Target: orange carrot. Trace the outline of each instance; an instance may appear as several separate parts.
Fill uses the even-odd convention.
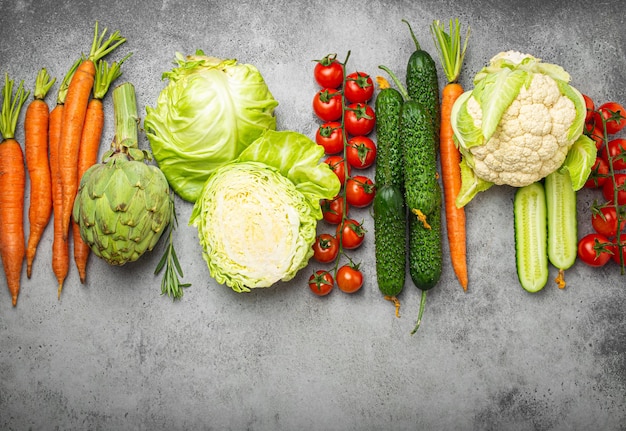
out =
[[[109,39],[103,42],[107,29],[98,37],[98,25],[96,21],[94,36],[90,53],[88,57],[82,61],[70,81],[66,98],[59,145],[59,171],[62,188],[62,215],[64,240],[68,237],[73,204],[78,187],[78,174],[77,170],[79,149],[86,112],[95,79],[96,69],[95,63],[127,40],[122,38],[117,31],[111,35]]]
[[[52,110],[50,114],[49,125],[49,159],[52,181],[52,196],[54,220],[53,228],[54,232],[52,250],[52,268],[58,282],[58,286],[57,295],[60,296],[64,281],[69,271],[69,243],[67,239],[63,237],[62,214],[62,193],[59,170],[58,155],[62,120],[68,86],[71,78],[76,70],[82,59],[78,59],[72,66],[64,78],[59,88],[56,105]]]
[[[93,91],[93,96],[88,105],[81,137],[77,166],[79,183],[85,171],[97,162],[104,121],[104,115],[103,100],[111,85],[121,74],[121,64],[131,55],[129,54],[118,63],[114,62],[110,68],[104,60],[100,60],[97,65]],[[74,259],[78,270],[81,283],[85,283],[86,275],[86,270],[90,249],[81,237],[78,225],[72,220],[74,247]]]
[[[48,154],[48,144],[49,108],[45,100],[46,94],[57,79],[51,79],[45,68],[37,74],[34,97],[27,108],[24,121],[24,137],[25,157],[30,179],[29,234],[26,252],[27,268],[27,278],[31,277],[33,262],[39,242],[52,214],[52,185]]]
[[[451,120],[451,111],[456,100],[463,92],[462,86],[457,82],[463,61],[469,35],[469,28],[468,28],[464,44],[461,45],[460,25],[458,19],[450,20],[449,28],[450,34],[445,33],[444,27],[438,20],[434,20],[431,30],[448,82],[443,88],[441,104],[440,145],[440,158],[444,193],[446,221],[450,256],[453,269],[464,291],[467,291],[468,281],[466,246],[466,218],[464,208],[457,208],[455,201],[461,187],[460,153],[455,143]]]
[[[20,145],[14,137],[20,111],[31,91],[25,92],[22,81],[19,85],[13,99],[13,82],[6,73],[3,94],[3,102],[0,117],[0,129],[3,139],[0,143],[0,256],[2,260],[8,288],[12,298],[12,305],[16,306],[20,289],[21,275],[25,254],[25,243],[23,219],[24,211],[24,198],[26,174],[23,151]]]

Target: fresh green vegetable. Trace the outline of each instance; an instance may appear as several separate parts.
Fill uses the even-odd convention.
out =
[[[547,219],[546,196],[543,184],[540,181],[517,189],[514,200],[514,214],[516,262],[518,277],[523,288],[529,292],[536,292],[540,290],[546,285],[548,278],[547,233]]]
[[[402,106],[400,118],[400,136],[403,148],[404,167],[405,200],[409,211],[416,216],[427,216],[441,208],[442,198],[441,188],[437,178],[437,157],[435,132],[426,109],[418,102],[409,99]]]
[[[313,254],[312,246],[315,241],[317,223],[322,217],[320,199],[332,199],[339,192],[341,185],[338,178],[327,164],[320,162],[324,152],[323,148],[305,136],[297,132],[267,130],[233,161],[220,167],[211,174],[193,208],[190,223],[197,227],[200,243],[211,274],[219,283],[228,285],[237,292],[246,292],[253,288],[268,287],[281,280],[286,281],[292,279],[300,269],[307,265],[309,259]]]
[[[403,20],[408,26],[415,45],[415,50],[411,55],[407,63],[406,76],[406,87],[410,99],[419,102],[424,108],[433,125],[435,132],[435,144],[437,149],[439,144],[438,133],[440,122],[440,99],[439,92],[438,75],[435,61],[429,53],[421,48],[419,43],[408,21]]]
[[[424,291],[431,289],[437,284],[441,276],[443,263],[441,220],[441,210],[435,210],[428,215],[428,226],[416,217],[409,217],[409,270],[411,278],[416,287]]]
[[[400,113],[404,98],[399,91],[389,86],[388,82],[382,78],[378,78],[380,89],[375,102],[375,109],[377,116],[376,128],[377,140],[377,156],[375,176],[377,191],[373,204],[373,213],[377,284],[384,296],[396,305],[396,315],[399,315],[400,304],[397,297],[403,289],[405,283],[406,267],[406,208],[404,204],[403,160],[399,126]]]
[[[200,49],[195,55],[184,57],[179,53],[175,54],[178,67],[162,74],[164,79],[169,79],[169,83],[161,92],[154,108],[148,106],[144,126],[156,160],[166,176],[173,190],[185,200],[193,202],[197,199],[204,184],[211,173],[220,166],[233,160],[249,145],[267,129],[276,129],[274,110],[277,104],[258,69],[251,64],[240,64],[234,59],[220,59],[206,56]]]
[[[485,190],[494,184],[521,187],[542,179],[562,166],[571,148],[582,133],[586,114],[586,106],[582,94],[569,84],[570,76],[561,66],[542,62],[531,55],[510,51],[497,54],[474,78],[474,88],[461,95],[453,107],[451,119],[455,136],[464,159],[461,169],[473,171],[462,175],[462,189],[457,199],[457,206],[464,206],[480,191]],[[572,179],[587,176],[596,157],[577,159],[585,163],[567,165]]]
[[[96,164],[89,168],[82,177],[73,208],[73,219],[79,226],[81,236],[95,254],[112,265],[122,265],[136,260],[146,252],[152,250],[170,222],[173,205],[167,180],[159,168],[144,162],[150,157],[148,153],[138,148],[137,137],[138,132],[137,107],[134,87],[129,83],[124,83],[114,89],[113,94],[115,137],[110,149],[105,155],[103,163]]]
[[[573,189],[571,180],[568,172],[561,173],[556,171],[545,178],[545,184],[547,219],[547,250],[549,262],[560,271],[555,281],[560,288],[564,288],[566,284],[564,280],[564,270],[568,269],[575,263],[577,255],[577,192]]]

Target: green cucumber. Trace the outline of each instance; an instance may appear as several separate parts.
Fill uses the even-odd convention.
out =
[[[577,256],[577,195],[573,188],[569,173],[565,171],[564,173],[554,172],[545,178],[545,187],[547,210],[547,230],[548,234],[547,245],[547,251],[549,262],[560,271],[556,281],[560,288],[565,287],[563,272],[575,263]]]
[[[536,182],[517,189],[514,200],[514,217],[516,264],[518,277],[521,285],[527,292],[536,292],[540,290],[546,285],[548,278],[547,233],[547,209],[545,188],[541,182]]]

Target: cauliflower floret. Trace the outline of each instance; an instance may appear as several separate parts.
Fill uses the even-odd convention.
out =
[[[560,93],[558,85],[550,76],[535,73],[527,89],[524,85],[515,99],[504,113],[499,124],[494,133],[484,145],[469,148],[474,160],[474,171],[480,178],[499,185],[507,184],[516,187],[520,187],[530,184],[543,178],[561,166],[574,140],[568,138],[568,131],[576,117],[576,107],[570,99]],[[482,127],[482,111],[478,102],[471,96],[467,103],[467,111],[473,118],[476,127]]]

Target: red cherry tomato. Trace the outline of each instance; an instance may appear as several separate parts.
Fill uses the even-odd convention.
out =
[[[584,134],[593,140],[595,143],[597,150],[601,150],[604,145],[604,134],[602,124],[599,125],[593,121],[589,123],[585,123]]]
[[[339,248],[339,242],[336,237],[327,233],[323,233],[318,235],[312,247],[314,252],[313,258],[321,263],[328,263],[334,261],[338,254]]]
[[[333,224],[337,224],[341,223],[344,215],[349,209],[349,205],[344,207],[344,201],[343,196],[340,195],[331,200],[323,199],[321,202],[321,207],[323,215],[323,219],[328,223]]]
[[[358,169],[365,169],[371,166],[375,161],[377,153],[377,147],[373,140],[365,136],[355,136],[348,141],[346,151],[346,159],[351,166]]]
[[[617,188],[617,201],[618,205],[626,205],[626,190],[623,190],[626,179],[626,173],[615,173],[615,185]],[[613,182],[609,178],[604,184],[602,188],[603,197],[609,202],[614,201],[614,187]]]
[[[349,205],[358,208],[368,207],[373,201],[375,194],[375,186],[371,179],[365,176],[357,175],[348,179],[345,187],[346,199]]]
[[[366,103],[373,97],[374,89],[373,81],[367,73],[361,72],[355,72],[350,74],[346,78],[346,83],[344,89],[344,95],[349,102],[358,103]]]
[[[604,266],[611,258],[610,240],[606,236],[596,233],[592,233],[585,236],[579,241],[578,248],[578,256],[582,261],[588,265],[596,267]]]
[[[598,107],[598,111],[604,118],[606,122],[606,129],[608,134],[614,134],[622,130],[626,125],[626,111],[624,107],[620,104],[616,102],[606,102]]]
[[[343,132],[341,127],[341,123],[333,121],[331,122],[325,122],[324,124],[320,125],[316,133],[315,139],[316,143],[322,146],[326,154],[336,154],[343,150],[344,146],[343,137]]]
[[[352,136],[361,136],[368,135],[375,128],[375,113],[372,107],[363,103],[351,103],[346,109],[344,116],[344,126],[347,133]]]
[[[346,173],[349,177],[351,174],[351,170],[350,165],[347,165],[347,173],[346,170],[346,165],[342,156],[338,155],[333,155],[335,156],[330,156],[325,159],[325,163],[327,163],[335,173],[338,177],[342,185],[344,185],[346,180]]]
[[[589,176],[584,186],[584,187],[589,188],[599,188],[603,186],[607,181],[609,173],[609,169],[608,165],[606,161],[603,157],[597,157],[595,162],[592,168]]]
[[[341,118],[343,109],[342,104],[342,99],[341,94],[338,90],[330,88],[326,88],[317,92],[313,100],[312,106],[315,114],[323,121],[335,121]]]
[[[583,97],[585,101],[586,109],[586,113],[585,122],[590,122],[592,118],[594,113],[595,107],[593,100],[588,96],[584,94],[583,93]]]
[[[336,59],[336,54],[330,54],[320,60],[316,60],[316,64],[314,68],[314,80],[323,88],[339,88],[343,83],[343,77],[344,73],[342,64]]]
[[[359,291],[363,284],[363,276],[362,272],[358,268],[358,266],[348,265],[342,265],[338,270],[336,274],[336,280],[338,288],[342,291],[346,293],[353,293]]]
[[[610,205],[597,208],[594,207],[591,218],[592,226],[596,232],[605,236],[611,238],[617,235],[618,223],[618,216],[617,211],[614,205]]]
[[[344,249],[356,249],[362,244],[365,234],[365,230],[360,223],[353,219],[346,219],[343,223],[337,226],[336,237],[339,238]]]
[[[622,170],[626,169],[626,139],[618,138],[619,139],[614,139],[608,142],[606,147],[604,151],[606,160],[609,160],[609,156],[611,158],[614,171],[615,170]]]
[[[329,294],[332,290],[334,286],[334,280],[332,276],[329,271],[323,270],[318,270],[310,276],[309,281],[309,287],[311,291],[315,294],[319,296],[324,296]]]

